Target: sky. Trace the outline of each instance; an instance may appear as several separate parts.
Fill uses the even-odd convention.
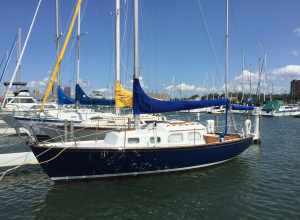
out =
[[[208,91],[222,91],[224,87],[224,62],[225,0],[140,0],[140,68],[143,85],[147,91],[161,91],[178,94],[204,94]],[[289,92],[289,82],[293,79],[300,79],[300,1],[296,0],[255,0],[249,1],[229,0],[229,86],[232,91],[238,91],[244,88],[249,90],[250,75],[253,92],[259,78],[262,79],[262,87],[268,94],[272,89],[276,92]],[[111,90],[114,80],[114,0],[85,0],[82,7],[81,28],[82,33],[81,42],[81,61],[80,76],[83,86],[89,91],[93,89]],[[28,82],[29,87],[44,89],[46,82],[55,63],[55,0],[43,0],[38,16],[22,60],[21,73],[21,79]],[[1,28],[0,43],[0,56],[4,55],[11,46],[19,26],[22,28],[22,42],[24,43],[38,0],[2,0],[0,11],[0,24]],[[121,78],[124,85],[131,87],[132,72],[133,34],[132,0],[121,0],[122,29],[121,33],[122,57]],[[74,85],[75,67],[76,38],[72,37],[62,67],[63,86]],[[61,23],[61,30],[64,37],[76,0],[60,0],[61,12],[60,17]],[[15,66],[16,60],[14,55],[4,79],[9,80]],[[259,63],[266,56],[265,74],[258,75]],[[242,71],[243,53],[245,57],[244,71]]]

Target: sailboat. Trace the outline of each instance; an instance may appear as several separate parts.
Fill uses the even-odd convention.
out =
[[[82,141],[74,141],[50,143],[32,143],[30,147],[44,170],[53,181],[62,181],[78,179],[122,176],[171,172],[188,170],[223,163],[232,159],[240,154],[250,146],[253,140],[249,120],[246,120],[244,133],[228,133],[227,122],[223,132],[218,134],[215,130],[213,121],[210,121],[206,127],[198,122],[172,121],[154,122],[140,127],[139,119],[140,114],[159,113],[217,106],[226,106],[227,110],[230,106],[228,98],[211,100],[189,101],[165,101],[156,99],[149,96],[145,93],[140,84],[139,77],[138,18],[139,0],[134,0],[134,69],[133,92],[133,110],[135,121],[135,128],[108,132],[105,136],[104,140]]]
[[[91,131],[97,133],[109,130],[119,129],[132,126],[133,122],[133,118],[132,114],[120,114],[119,108],[128,107],[132,107],[132,93],[126,89],[123,88],[120,82],[120,20],[120,3],[116,7],[116,73],[115,94],[115,100],[89,97],[79,85],[79,47],[77,50],[77,66],[75,99],[72,98],[65,95],[60,86],[58,86],[57,92],[59,104],[66,105],[71,104],[77,108],[60,108],[56,110],[43,110],[35,114],[15,116],[15,119],[32,134],[36,138],[40,140],[60,138],[65,135],[67,126],[70,126],[72,130],[80,130],[80,132],[76,135],[85,136],[91,133]],[[78,1],[76,5],[66,38],[60,52],[57,57],[57,61],[44,96],[42,104],[45,103],[53,85],[60,68],[60,64],[62,60],[70,38],[67,37],[72,33],[75,21],[77,18],[77,39],[80,40],[80,13],[81,1]],[[154,121],[161,121],[166,119],[165,117],[157,114],[143,114],[140,121],[142,125]],[[96,111],[90,108],[79,108],[79,106],[94,106],[96,105],[116,106],[116,113]]]
[[[291,116],[295,116],[300,115],[300,106],[297,104],[292,104],[284,105],[282,101],[278,100],[274,100],[272,101],[268,101],[262,108],[260,114],[262,116],[272,117]]]
[[[23,46],[22,48],[21,43],[21,29],[18,30],[18,35],[15,39],[11,48],[5,65],[3,71],[1,75],[1,81],[6,71],[13,52],[18,44],[19,50],[17,54],[17,62],[13,73],[9,82],[4,82],[4,86],[6,87],[5,92],[0,108],[0,118],[4,120],[9,126],[18,129],[20,125],[13,117],[16,114],[20,114],[36,111],[36,109],[40,107],[40,103],[36,99],[30,95],[29,91],[26,87],[27,83],[25,82],[16,81],[17,76],[18,74],[20,78],[20,72],[19,72],[22,59],[28,42],[30,38],[33,27],[40,7],[41,1],[39,1],[36,9],[30,26]],[[45,103],[45,109],[54,109],[58,106],[54,103]]]

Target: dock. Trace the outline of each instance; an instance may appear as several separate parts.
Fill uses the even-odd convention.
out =
[[[8,126],[5,122],[6,121],[0,120],[0,137],[3,136],[10,136],[17,135],[22,135],[26,134],[26,133],[21,127],[20,132],[19,134],[16,132],[16,129],[9,127]]]
[[[38,162],[32,152],[23,152],[19,153],[16,153],[0,154],[0,167],[7,167],[23,165],[27,165],[38,164]]]
[[[0,167],[8,167],[21,165],[38,164],[38,162],[35,157],[34,154],[30,151],[26,152],[10,153],[8,153],[3,154],[2,152],[0,155]],[[16,130],[14,128],[8,127],[8,125],[2,120],[0,120],[0,138],[4,138],[10,136],[22,135],[26,133],[21,129],[21,133],[17,134]]]

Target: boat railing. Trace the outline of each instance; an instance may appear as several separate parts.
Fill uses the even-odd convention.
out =
[[[120,131],[124,131],[126,137],[127,136],[127,132],[132,130],[134,128],[134,124],[132,123],[132,119],[124,117],[122,122],[118,123],[107,124],[107,129],[103,129],[104,125],[103,122],[107,122],[107,119],[103,118],[96,119],[93,124],[89,124],[89,126],[85,127],[80,127],[80,124],[75,124],[74,122],[66,120],[63,125],[59,127],[55,126],[49,126],[45,123],[35,124],[35,127],[30,130],[30,133],[32,133],[35,141],[40,142],[40,141],[55,142],[70,142],[74,141],[75,145],[78,141],[85,140],[103,140],[105,135],[107,131],[111,131],[115,130]],[[231,118],[228,124],[228,133],[234,133],[238,134],[238,133],[242,136],[246,136],[246,132],[244,129],[244,124],[240,123],[236,124],[234,120]],[[218,133],[220,134],[224,132],[225,121],[221,120],[216,120],[214,127],[214,133]],[[48,137],[39,137],[38,132],[34,132],[39,130],[39,128],[46,129],[53,134]],[[189,132],[193,131],[197,133],[198,129],[193,128],[190,130],[184,130]],[[251,133],[255,133],[254,127],[251,127]],[[124,136],[124,147],[126,147],[126,139]],[[196,140],[193,141],[196,142]]]

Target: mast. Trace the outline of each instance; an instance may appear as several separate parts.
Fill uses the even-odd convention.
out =
[[[263,100],[265,104],[266,98],[266,83],[267,69],[267,65],[266,67],[267,63],[267,54],[266,52],[264,59],[264,77],[263,82],[264,80],[263,89],[264,87]]]
[[[58,58],[59,54],[60,46],[61,36],[62,36],[60,28],[59,11],[59,0],[56,0],[55,7],[56,5],[56,58]],[[61,75],[59,70],[58,75],[58,84],[60,87],[62,83],[61,80]]]
[[[79,8],[77,20],[77,32],[76,39],[77,37],[76,54],[76,85],[79,85],[80,77],[80,46],[81,28],[81,6],[80,4]],[[77,100],[75,100],[75,106],[77,110],[79,107],[79,101]]]
[[[115,78],[116,82],[120,82],[120,49],[121,51],[120,44],[120,0],[116,0],[115,3],[116,4],[115,7]],[[115,110],[116,114],[120,114],[120,108],[115,105]]]
[[[81,9],[80,5],[79,8],[77,20],[77,45],[76,62],[76,84],[79,84],[80,72],[80,42],[81,28],[80,21],[81,17],[80,15]]]
[[[228,81],[229,63],[229,17],[229,0],[226,0],[226,24],[225,41],[225,98],[228,98],[228,84],[227,86]]]
[[[3,67],[2,72],[0,78],[0,84],[2,80],[4,75],[5,75],[7,69],[10,62],[11,58],[16,46],[17,36],[16,36],[10,49],[8,53],[8,51],[6,51],[6,61]]]
[[[258,60],[258,79],[256,91],[256,97],[259,104],[260,102],[260,97],[261,87],[260,89],[261,83],[261,78],[262,66],[263,64],[260,57]]]
[[[253,68],[250,68],[249,77],[249,92],[250,96],[249,94],[250,99],[252,99],[252,80],[251,69]]]
[[[271,82],[271,88],[270,101],[274,100],[273,99],[273,96],[274,86],[273,82]]]
[[[60,52],[55,64],[54,69],[53,69],[49,80],[43,97],[40,109],[40,111],[44,111],[44,107],[46,102],[47,102],[49,96],[54,83],[56,82],[58,72],[60,68],[60,65],[64,57],[66,50],[67,47],[71,37],[73,30],[79,11],[82,0],[77,0],[77,2],[73,13],[72,18],[69,25],[67,33],[64,40],[62,48],[61,47]]]
[[[245,87],[244,89],[245,85],[244,86],[245,82],[244,76],[245,62],[245,55],[243,51],[242,62],[242,99],[241,100],[243,103],[244,99],[245,91],[244,93]]]
[[[225,98],[228,98],[228,84],[227,86],[228,81],[228,77],[229,61],[229,54],[228,50],[229,48],[228,44],[229,38],[229,21],[228,17],[229,13],[229,0],[226,0],[226,20],[225,37]],[[224,134],[227,134],[228,128],[228,112],[229,108],[230,107],[226,106],[225,115],[225,129]]]
[[[19,26],[17,34],[18,35],[17,46],[17,62],[19,58],[21,53],[22,47],[22,30]],[[18,68],[16,77],[16,81],[20,81],[21,79],[21,62]]]
[[[15,68],[10,82],[5,93],[1,108],[2,107],[3,108],[5,104],[5,101],[7,98],[8,93],[11,88],[16,76],[18,70],[20,66],[23,55],[27,46],[28,41],[31,35],[32,30],[35,23],[36,18],[41,4],[42,0],[39,0],[34,14],[33,19],[30,26],[22,49]]]
[[[137,79],[139,78],[139,34],[138,36],[139,28],[139,20],[138,22],[139,16],[139,0],[134,0],[134,77],[132,78]],[[140,119],[139,115],[134,115],[135,127],[136,128],[138,128],[140,123]]]
[[[139,16],[139,0],[134,0],[134,78],[137,79],[139,78],[139,20],[138,22]]]

